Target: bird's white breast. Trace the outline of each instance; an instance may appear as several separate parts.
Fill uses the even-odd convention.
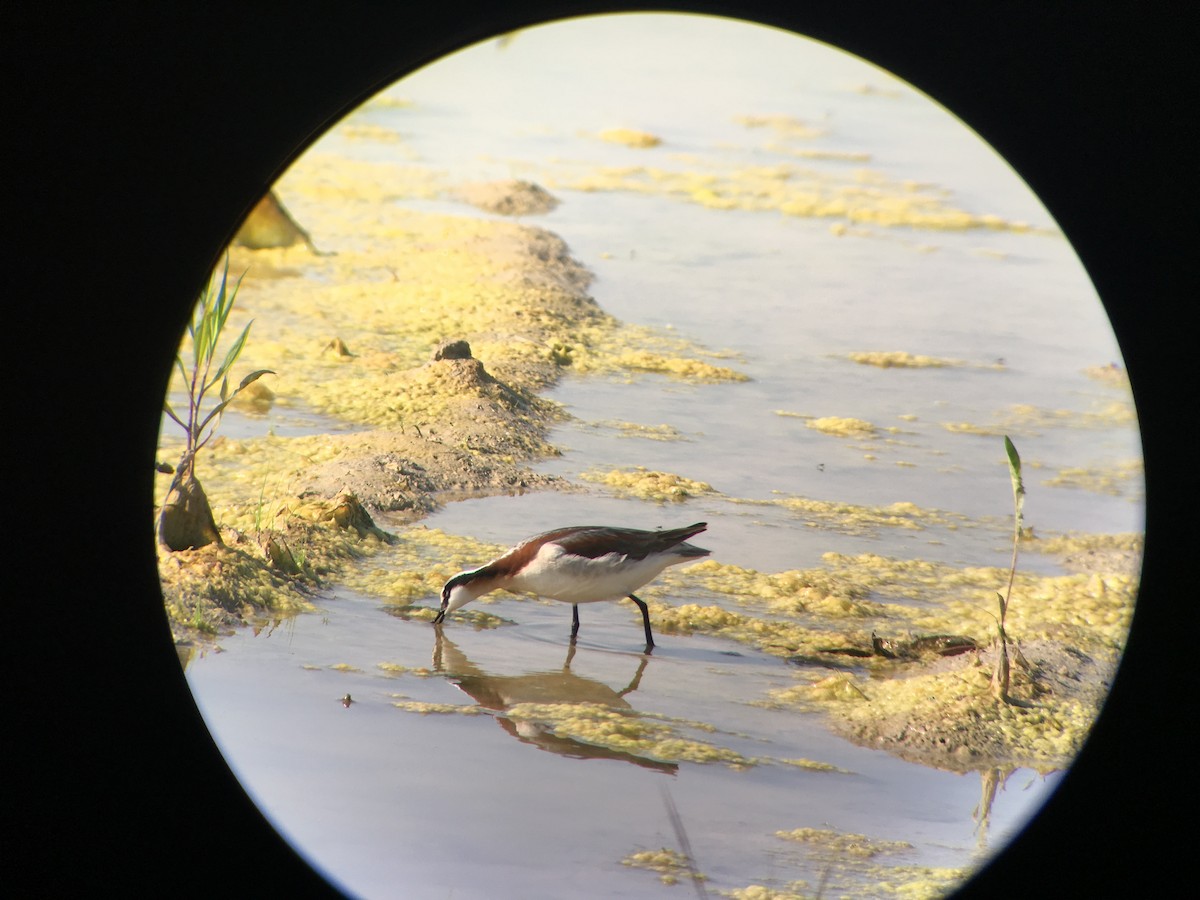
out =
[[[690,561],[687,557],[671,553],[652,554],[641,560],[627,559],[623,554],[611,553],[592,559],[571,554],[555,543],[544,544],[530,562],[505,586],[514,591],[528,591],[543,597],[574,603],[582,603],[621,599],[649,582],[670,565]]]

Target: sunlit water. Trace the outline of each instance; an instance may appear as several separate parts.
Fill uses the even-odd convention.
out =
[[[537,468],[576,480],[583,471],[640,465],[707,482],[722,493],[667,506],[624,498],[595,486],[586,493],[541,493],[454,503],[425,520],[428,525],[504,545],[555,525],[605,523],[650,527],[708,521],[702,543],[721,561],[768,571],[818,565],[827,550],[937,559],[960,565],[1008,565],[1010,489],[1000,437],[952,433],[944,423],[999,424],[1015,404],[1087,414],[1129,399],[1128,391],[1087,378],[1082,369],[1121,360],[1100,303],[1066,240],[1054,233],[874,231],[874,237],[834,236],[827,220],[706,208],[657,197],[554,189],[562,204],[533,223],[559,234],[597,277],[591,292],[603,308],[624,321],[663,328],[733,356],[719,361],[751,376],[741,384],[694,385],[651,375],[625,381],[567,376],[550,394],[575,417],[551,434],[565,454]],[[580,643],[563,681],[565,693],[605,686],[636,709],[718,725],[720,744],[752,757],[814,759],[846,772],[813,772],[771,762],[745,769],[684,763],[671,772],[635,760],[584,758],[504,728],[496,716],[422,715],[394,707],[398,700],[469,704],[474,700],[445,677],[387,676],[380,663],[433,667],[436,638],[428,624],[388,616],[377,599],[333,589],[320,600],[323,610],[255,635],[240,633],[189,666],[188,677],[208,723],[243,784],[284,835],[343,889],[366,896],[542,897],[670,895],[654,873],[619,864],[632,852],[679,846],[659,786],[667,784],[710,890],[820,880],[824,859],[774,834],[799,827],[831,828],[914,845],[885,864],[968,867],[1002,845],[1036,810],[1058,778],[1014,772],[982,829],[975,817],[981,776],[937,772],[843,742],[806,717],[750,704],[792,681],[782,661],[713,638],[665,636],[648,663],[640,653],[637,614],[628,604],[585,606]],[[813,168],[857,165],[950,189],[956,206],[1054,230],[1049,216],[1005,164],[951,116],[909,88],[852,58],[779,32],[705,19],[617,17],[520,32],[508,46],[483,45],[416,74],[389,92],[413,106],[370,106],[355,119],[400,132],[408,155],[461,181],[518,176],[546,183],[581,164],[642,164],[639,151],[596,141],[594,132],[617,125],[651,130],[682,151],[708,154],[735,168],[758,158],[735,115],[783,113],[826,126],[822,148],[869,153],[869,164],[812,160]],[[1135,426],[1056,420],[1010,426],[1028,466],[1026,520],[1041,532],[1127,532],[1142,528],[1141,484],[1122,483],[1114,493],[1040,485],[1061,468],[1112,468],[1141,458]],[[502,683],[564,668],[569,612],[564,605],[507,600],[487,608],[519,624],[486,632],[449,626],[441,652]],[[728,498],[768,499],[781,494],[875,506],[905,501],[970,517],[978,527],[881,530],[862,537],[831,533],[779,508],[732,504]],[[222,433],[305,433],[337,426],[305,410],[274,410],[266,420],[227,416]],[[968,361],[967,367],[903,370],[854,364],[847,352],[897,350]],[[850,416],[901,432],[867,440],[836,438],[806,427],[800,416]],[[383,159],[395,145],[348,141],[334,134],[321,142],[323,151]],[[674,426],[683,441],[622,437],[605,422]],[[412,206],[479,216],[464,206],[438,200]]]

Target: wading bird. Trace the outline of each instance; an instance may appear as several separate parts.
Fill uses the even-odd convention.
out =
[[[577,526],[557,529],[527,539],[480,568],[459,573],[448,580],[442,590],[441,609],[433,621],[439,625],[448,614],[496,588],[533,594],[573,604],[572,642],[579,630],[578,604],[629,598],[639,607],[643,617],[647,652],[654,647],[647,605],[633,593],[659,575],[668,566],[691,562],[710,554],[708,550],[686,543],[687,539],[707,529],[704,522],[680,528],[650,531],[619,527]]]

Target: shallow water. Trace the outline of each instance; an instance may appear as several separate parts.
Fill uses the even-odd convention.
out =
[[[765,686],[791,683],[779,660],[703,637],[663,637],[625,701],[638,711],[720,724],[723,733],[686,732],[749,756],[833,763],[845,772],[809,771],[771,762],[740,771],[718,764],[680,764],[674,773],[635,760],[587,758],[585,747],[541,747],[534,738],[508,732],[496,716],[423,715],[393,707],[397,699],[470,705],[473,701],[444,676],[385,675],[380,663],[432,667],[437,641],[429,624],[390,617],[370,599],[338,591],[321,614],[300,617],[273,630],[224,640],[225,652],[196,660],[188,677],[216,740],[244,785],[280,830],[342,888],[362,896],[646,896],[660,885],[655,875],[618,864],[633,851],[678,846],[659,789],[667,785],[709,888],[729,888],[770,880],[818,879],[821,860],[773,836],[777,830],[822,826],[915,845],[886,863],[960,867],[1013,834],[1059,778],[1018,769],[992,808],[990,826],[982,839],[972,815],[980,799],[980,775],[955,775],[904,763],[886,754],[853,746],[789,712],[750,706]],[[456,655],[501,683],[534,673],[561,672],[567,655],[568,607],[525,602],[519,612],[520,626],[486,631],[446,627],[442,657]],[[628,688],[646,659],[636,644],[641,631],[625,608],[604,604],[584,608],[579,646],[556,689],[539,693],[569,702],[596,697],[596,682],[616,693]]]
[[[704,207],[659,196],[551,187],[562,205],[530,222],[556,232],[597,276],[591,292],[603,308],[625,322],[664,328],[733,356],[716,361],[750,375],[748,382],[703,385],[647,375],[630,381],[567,376],[551,394],[575,417],[551,434],[565,454],[537,468],[576,480],[584,471],[641,465],[708,482],[721,493],[666,505],[622,497],[596,485],[579,494],[544,493],[452,503],[425,521],[432,527],[504,545],[555,525],[605,523],[650,527],[708,521],[701,543],[722,561],[770,572],[817,565],[826,551],[929,558],[959,565],[1008,565],[1011,493],[1000,436],[954,433],[945,424],[967,422],[1011,434],[1027,464],[1025,520],[1041,533],[1140,531],[1142,520],[1140,473],[1116,482],[1112,493],[1043,484],[1065,467],[1109,469],[1141,458],[1135,422],[1096,414],[1115,403],[1131,409],[1129,391],[1085,376],[1083,369],[1121,360],[1100,303],[1065,239],[1055,233],[874,227],[866,234],[834,235],[830,220]],[[302,853],[344,889],[363,896],[644,896],[659,889],[657,874],[619,864],[631,852],[678,846],[659,788],[667,785],[712,890],[820,879],[826,859],[774,832],[812,826],[911,842],[913,850],[873,860],[883,866],[970,867],[1019,829],[1058,781],[1019,769],[996,799],[986,830],[973,819],[981,777],[933,771],[836,739],[811,717],[749,705],[792,679],[783,662],[718,639],[669,635],[646,662],[635,610],[627,604],[585,606],[578,648],[565,677],[567,606],[501,598],[485,608],[518,624],[493,630],[447,625],[441,658],[458,662],[439,675],[389,675],[380,664],[432,667],[436,641],[430,625],[388,615],[380,600],[334,589],[320,600],[324,609],[255,635],[238,634],[188,667],[188,679],[222,751],[258,804]],[[778,161],[734,117],[784,112],[827,129],[813,147],[871,154],[868,163],[805,159],[803,165],[837,174],[858,166],[948,189],[957,207],[1055,229],[1049,216],[1005,164],[951,116],[906,86],[850,57],[782,33],[704,19],[611,17],[519,33],[508,46],[484,45],[419,73],[387,92],[412,106],[369,105],[351,120],[398,133],[401,145],[329,135],[317,149],[354,158],[403,157],[445,172],[449,182],[518,176],[553,185],[597,165],[683,165],[671,153],[701,154],[716,171]],[[847,771],[823,773],[769,762],[741,770],[684,762],[672,773],[637,760],[590,758],[505,726],[502,715],[421,714],[393,706],[402,700],[472,704],[449,676],[467,666],[509,689],[552,671],[565,698],[637,684],[623,699],[639,711],[715,724],[719,734],[688,733],[751,757],[813,759]],[[970,526],[839,534],[777,507],[732,502],[782,494],[876,506],[905,501],[969,517]],[[262,419],[229,412],[222,434],[303,433],[339,425],[303,410],[276,409]],[[846,353],[897,349],[967,362],[949,368],[887,369],[855,364]],[[819,433],[797,416],[851,416],[897,432],[859,440]],[[641,128],[664,137],[662,148],[637,150],[598,141],[594,133],[614,125]],[[611,422],[672,425],[681,441],[621,436]],[[862,893],[878,879],[852,868],[838,872],[830,888]],[[410,201],[413,208],[481,215],[450,201]],[[322,211],[284,197],[300,222],[318,221]],[[1017,403],[1060,416],[1015,417]],[[1053,572],[1054,562],[1027,555],[1023,565]]]

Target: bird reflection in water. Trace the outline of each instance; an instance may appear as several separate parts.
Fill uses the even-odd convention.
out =
[[[518,675],[489,675],[471,662],[452,640],[445,637],[438,625],[433,656],[433,671],[446,675],[450,681],[482,707],[496,712],[494,719],[507,732],[521,742],[532,744],[544,750],[572,758],[621,760],[667,773],[676,773],[678,765],[627,752],[594,745],[569,737],[556,735],[549,724],[525,720],[515,721],[504,714],[517,704],[595,704],[618,710],[634,710],[625,697],[637,689],[650,658],[642,654],[631,680],[625,688],[616,690],[599,681],[574,674],[569,668],[577,650],[573,641],[569,646],[561,669]]]

